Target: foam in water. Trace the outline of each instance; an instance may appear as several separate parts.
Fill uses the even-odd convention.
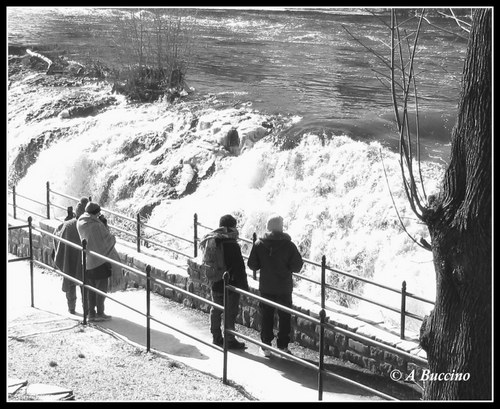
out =
[[[390,196],[388,182],[400,214],[408,231],[417,239],[428,236],[425,226],[416,220],[407,203],[402,186],[398,157],[376,142],[355,141],[346,136],[333,136],[305,133],[294,148],[282,151],[269,141],[262,140],[238,156],[220,157],[203,147],[203,139],[211,136],[209,130],[198,129],[193,134],[187,133],[194,114],[186,104],[168,111],[163,103],[140,106],[118,105],[96,117],[52,120],[52,126],[67,127],[65,135],[43,150],[17,187],[19,191],[45,203],[45,182],[50,181],[51,189],[77,197],[91,196],[111,209],[133,216],[143,206],[158,202],[147,223],[186,238],[192,238],[194,212],[204,226],[217,227],[221,214],[230,213],[237,217],[241,236],[251,239],[252,233],[263,234],[268,215],[277,212],[283,216],[286,229],[305,257],[319,263],[323,254],[329,266],[378,281],[399,289],[403,280],[407,281],[408,291],[433,300],[435,279],[431,253],[420,248],[401,230]],[[195,192],[174,200],[162,198],[162,177],[174,166],[202,166],[207,157],[214,161],[215,171],[211,177],[201,180]],[[367,285],[360,287],[328,272],[327,281],[397,307],[401,304],[399,297]],[[424,163],[423,170],[427,193],[434,189],[444,169],[438,164]],[[250,112],[229,109],[207,112],[222,123],[244,118]],[[329,298],[372,312],[377,309],[330,292]],[[302,281],[297,283],[296,291],[306,292],[315,297],[319,295],[319,287]],[[303,273],[319,280],[319,268],[306,266]],[[169,159],[152,164],[162,154],[169,155]],[[412,313],[425,313],[425,307],[416,306]],[[382,310],[378,313],[391,320],[397,319]],[[143,177],[143,182],[135,185],[130,181]],[[249,252],[249,245],[243,245],[244,251]],[[387,172],[388,184],[385,178],[383,164]],[[15,132],[23,133],[22,125]]]

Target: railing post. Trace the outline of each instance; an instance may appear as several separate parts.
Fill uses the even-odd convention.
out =
[[[140,253],[140,242],[141,236],[140,219],[140,215],[141,214],[137,213],[136,220],[136,239],[137,245],[136,243],[137,248],[137,252]]]
[[[89,307],[87,282],[87,278],[86,255],[86,249],[87,243],[86,239],[81,240],[82,250],[82,281],[84,286],[83,289],[83,325],[87,325],[87,316],[89,311]]]
[[[255,245],[256,239],[257,241],[257,236],[255,232],[254,232],[252,236],[252,242],[253,240],[252,246]],[[256,273],[255,269],[254,271],[253,269],[253,279],[256,280],[257,280]]]
[[[30,215],[28,218],[28,224],[29,244],[29,248],[30,270],[30,277],[31,297],[31,307],[34,307],[34,271],[33,254],[32,233],[32,218]]]
[[[197,230],[198,222],[198,217],[196,213],[194,213],[194,222],[193,226],[194,236],[193,240],[194,250],[194,258],[196,258],[198,254],[197,244],[198,240],[198,228]]]
[[[13,190],[13,218],[16,219],[16,188],[14,185]]]
[[[50,184],[48,180],[46,183],[46,193],[47,211],[47,219],[50,219]]]
[[[223,309],[224,321],[223,344],[223,383],[228,385],[227,378],[227,356],[228,352],[227,347],[227,334],[228,310],[227,306],[228,300],[228,291],[227,287],[229,279],[229,275],[226,271],[223,276],[224,288],[223,304],[224,310]]]
[[[401,296],[401,328],[400,333],[401,333],[400,337],[403,341],[405,338],[405,327],[406,307],[406,281],[402,281]]]
[[[150,324],[150,282],[151,266],[147,264],[146,269],[146,277],[147,275],[146,282],[146,324],[147,331],[146,335],[147,343],[147,352],[150,352],[150,341],[151,337]]]
[[[326,259],[325,255],[322,256],[321,271],[321,309],[319,314],[320,320],[319,347],[319,353],[318,376],[318,400],[322,402],[323,394],[323,381],[324,359],[324,325],[326,316],[325,309],[325,279],[326,263]]]

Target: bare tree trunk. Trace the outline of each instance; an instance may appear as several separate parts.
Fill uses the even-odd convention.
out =
[[[451,160],[443,181],[442,190],[438,196],[429,201],[429,207],[425,218],[431,235],[436,275],[436,305],[430,316],[426,318],[421,329],[421,343],[427,354],[431,376],[426,385],[424,398],[430,400],[472,400],[491,399],[492,391],[492,242],[491,193],[492,121],[491,98],[492,81],[491,74],[491,9],[476,9],[468,45],[457,122],[452,134]],[[440,374],[455,374],[455,379],[461,375],[461,380],[444,380],[435,379]]]

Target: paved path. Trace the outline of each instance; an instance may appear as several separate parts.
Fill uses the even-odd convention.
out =
[[[269,358],[261,357],[258,353],[258,346],[246,341],[248,348],[244,351],[232,351],[228,353],[227,379],[244,387],[246,391],[260,401],[318,401],[317,380],[317,372],[285,358],[277,356]],[[223,356],[222,352],[156,322],[151,319],[151,348],[158,352],[198,370],[211,374],[219,378],[223,377]],[[191,310],[155,294],[151,294],[151,315],[155,318],[183,331],[209,342],[211,338],[209,328],[208,315],[199,311]],[[108,299],[106,303],[106,313],[114,317],[109,321],[93,324],[132,343],[146,347],[146,317]],[[7,315],[9,321],[30,309],[31,302],[30,297],[29,263],[25,261],[8,263],[7,296]],[[68,317],[76,321],[83,319],[80,317],[67,313],[65,296],[61,289],[61,278],[50,274],[43,274],[41,269],[35,267],[34,279],[35,283],[34,304],[35,308]],[[384,399],[349,384],[325,375],[324,382],[323,401],[379,401]],[[144,290],[128,290],[110,294],[114,298],[133,307],[142,312],[146,312],[146,296]],[[77,312],[81,310],[81,301],[78,293]]]

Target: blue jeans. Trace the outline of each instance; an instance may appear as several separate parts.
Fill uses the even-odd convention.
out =
[[[261,329],[261,341],[266,344],[271,345],[271,343],[274,338],[274,317],[276,308],[278,311],[278,325],[277,348],[286,348],[290,342],[291,322],[291,314],[288,313],[282,310],[261,302],[260,307],[262,316]],[[262,297],[290,308],[292,305],[292,294],[271,294],[261,293]]]
[[[235,331],[235,324],[239,309],[239,304],[240,294],[232,291],[228,291],[228,299],[226,304],[227,314],[227,328]],[[222,337],[222,332],[221,328],[223,311],[212,306],[210,312],[210,330],[215,340],[216,339]],[[212,301],[220,305],[223,305],[223,293],[217,292],[212,290],[211,293]],[[235,336],[232,334],[227,334],[226,340],[230,341],[235,340]]]

